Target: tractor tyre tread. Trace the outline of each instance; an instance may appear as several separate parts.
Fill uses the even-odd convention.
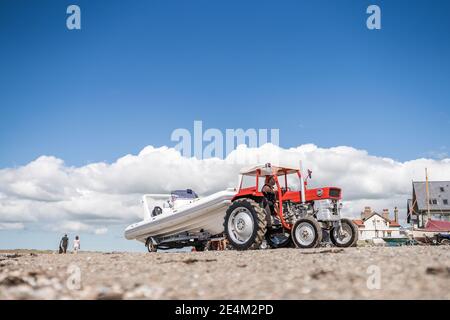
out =
[[[223,224],[225,232],[225,236],[234,249],[241,250],[254,250],[259,249],[265,237],[267,223],[266,219],[266,215],[264,210],[255,200],[248,198],[241,198],[233,201],[227,210]],[[233,244],[233,240],[229,236],[227,230],[228,226],[227,225],[228,219],[231,214],[233,210],[240,206],[246,206],[245,203],[251,206],[255,214],[256,221],[253,222],[257,227],[256,233],[253,241],[250,245],[246,244],[237,246]]]

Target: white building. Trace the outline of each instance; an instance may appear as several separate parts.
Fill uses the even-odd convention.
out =
[[[383,209],[383,214],[379,214],[373,211],[372,211],[370,207],[366,207],[364,211],[361,214],[361,219],[352,221],[358,226],[359,232],[359,240],[370,240],[382,238],[399,238],[403,237],[400,232],[400,226],[398,223],[398,212],[396,208],[395,212],[395,216],[394,220],[389,220],[389,209]]]

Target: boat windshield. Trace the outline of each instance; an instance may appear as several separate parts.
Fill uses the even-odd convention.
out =
[[[172,199],[193,199],[198,198],[198,196],[194,191],[190,189],[185,189],[187,190],[176,190],[171,192]]]

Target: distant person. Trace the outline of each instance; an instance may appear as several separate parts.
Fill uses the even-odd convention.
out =
[[[63,254],[67,253],[67,249],[69,241],[69,239],[66,233],[62,238],[60,242],[60,253],[65,253]]]
[[[79,236],[76,236],[73,244],[74,253],[77,254],[80,249],[80,241]]]

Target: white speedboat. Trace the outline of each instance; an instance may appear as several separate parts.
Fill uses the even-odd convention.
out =
[[[235,189],[229,189],[212,194],[203,198],[199,198],[193,190],[175,190],[170,194],[149,194],[143,196],[143,203],[146,217],[143,221],[135,223],[127,227],[125,231],[125,238],[129,240],[137,240],[146,243],[150,250],[165,245],[169,248],[174,247],[173,243],[177,243],[182,247],[189,239],[199,240],[199,235],[203,235],[202,237],[212,236],[220,234],[224,231],[223,222],[226,211],[231,202],[231,200],[236,193]],[[165,200],[164,205],[158,206],[153,205],[157,199],[161,199]]]

